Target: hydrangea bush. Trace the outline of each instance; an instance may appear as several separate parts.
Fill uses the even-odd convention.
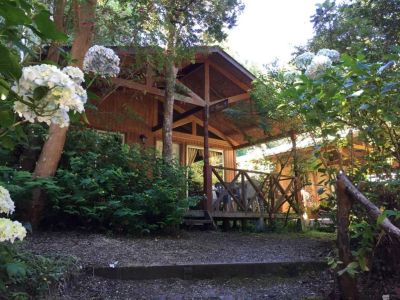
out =
[[[315,54],[310,52],[305,52],[295,58],[294,63],[295,67],[296,67],[301,70],[305,70],[307,67],[311,62],[315,56]]]
[[[23,240],[26,235],[26,230],[19,221],[13,221],[7,218],[0,218],[0,242],[9,242],[14,243],[15,239]],[[0,213],[8,215],[13,213],[15,209],[14,203],[11,198],[8,190],[1,186],[0,187]]]
[[[80,113],[84,112],[84,105],[87,100],[87,94],[80,84],[83,82],[83,73],[78,68],[72,67],[67,67],[62,70],[52,65],[43,64],[34,66],[24,67],[22,71],[22,75],[17,83],[13,86],[12,90],[22,98],[14,102],[14,111],[22,118],[30,122],[44,122],[48,124],[53,123],[60,125],[61,128],[69,125],[69,120],[68,111],[74,111]]]
[[[328,56],[320,55],[316,55],[312,60],[310,64],[306,67],[305,75],[309,78],[314,80],[317,79],[325,73],[327,69],[331,67],[332,65],[332,61]]]
[[[340,58],[340,54],[338,51],[331,49],[320,49],[316,54],[309,52],[305,52],[301,54],[294,59],[293,66],[288,70],[284,73],[283,77],[287,83],[291,84],[295,82],[296,77],[298,78],[302,71],[309,79],[314,80],[319,79],[332,65],[334,63],[339,62]],[[297,69],[297,72],[293,70],[293,67]]]
[[[84,58],[83,66],[83,70],[88,73],[93,73],[98,76],[105,77],[115,77],[119,74],[120,70],[119,66],[120,60],[119,58],[112,49],[97,45],[95,45],[89,49]]]

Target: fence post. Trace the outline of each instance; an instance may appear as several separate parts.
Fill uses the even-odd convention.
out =
[[[346,188],[345,184],[339,176],[336,184],[337,204],[337,221],[338,225],[337,232],[337,244],[339,255],[339,260],[343,262],[343,268],[350,264],[352,261],[352,256],[350,248],[349,225],[350,223],[349,218],[352,205],[352,200],[346,192]],[[349,300],[358,299],[357,281],[355,277],[351,277],[349,273],[346,272],[339,276],[338,275],[338,280],[341,297],[343,299]]]

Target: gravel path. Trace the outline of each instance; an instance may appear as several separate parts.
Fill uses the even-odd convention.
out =
[[[86,275],[81,275],[75,284],[65,292],[61,299],[65,300],[86,299],[152,299],[157,300],[174,299],[217,299],[230,300],[253,299],[274,299],[278,300],[285,299],[326,299],[333,285],[333,281],[328,273],[312,273],[301,277],[287,279],[266,277],[252,278],[240,278],[209,280],[184,280],[178,279],[156,280],[134,281],[108,280]]]
[[[300,235],[256,234],[233,232],[199,231],[186,232],[182,231],[177,237],[168,237],[134,238],[109,236],[101,234],[92,234],[73,232],[48,232],[38,233],[32,237],[28,237],[22,246],[37,254],[64,255],[72,255],[78,257],[84,266],[106,266],[118,260],[118,266],[158,265],[169,264],[248,262],[318,261],[324,260],[333,242],[310,238]]]
[[[323,261],[333,245],[332,241],[310,238],[303,235],[254,234],[234,232],[198,231],[183,231],[174,237],[158,237],[136,238],[74,232],[41,232],[27,238],[20,246],[34,253],[45,255],[73,255],[79,259],[83,267],[93,266],[98,267],[108,266],[118,260],[117,267],[126,266],[203,263],[315,261]],[[260,276],[256,278],[232,278],[205,280],[189,280],[173,279],[128,281],[106,279],[89,275],[82,272],[75,276],[73,282],[62,292],[58,299],[66,300],[115,299],[226,299],[325,299],[333,284],[331,275],[327,272],[318,272],[305,274],[292,278],[281,278]]]

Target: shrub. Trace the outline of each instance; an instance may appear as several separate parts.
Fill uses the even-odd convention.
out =
[[[187,169],[177,163],[167,164],[157,156],[155,150],[123,145],[120,135],[114,134],[106,134],[87,129],[69,130],[64,150],[57,173],[53,178],[33,178],[30,171],[22,171],[20,163],[23,155],[36,149],[43,140],[43,133],[37,124],[33,129],[31,125],[24,130],[31,134],[25,143],[17,146],[12,155],[12,160],[3,160],[0,169],[0,184],[9,190],[16,204],[18,213],[17,218],[24,218],[24,213],[30,209],[30,202],[33,189],[40,187],[45,190],[47,197],[47,206],[45,212],[44,225],[66,228],[85,228],[91,230],[108,230],[135,233],[154,231],[176,226],[180,224],[185,211],[191,206],[195,205],[196,199],[187,197]],[[26,161],[30,157],[24,157]]]
[[[121,232],[139,232],[157,230],[176,226],[180,223],[185,212],[195,199],[187,198],[186,191],[187,186],[186,169],[175,163],[171,165],[158,158],[154,150],[122,145],[119,135],[113,134],[104,134],[91,130],[70,130],[60,166],[54,178],[55,184],[61,188],[61,192],[53,190],[49,192],[49,205],[46,218],[49,223],[65,226],[82,226],[92,229],[109,229]]]
[[[73,258],[53,257],[51,258],[19,251],[14,245],[2,243],[0,246],[0,299],[47,299],[52,289],[56,287],[56,284],[65,281],[66,274],[75,269],[76,260]]]

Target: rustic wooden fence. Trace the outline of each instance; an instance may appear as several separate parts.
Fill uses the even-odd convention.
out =
[[[377,206],[376,206],[363,195],[352,183],[346,176],[344,173],[339,173],[337,177],[336,189],[337,197],[337,220],[338,224],[337,237],[337,244],[339,252],[339,260],[342,261],[344,266],[348,266],[353,260],[353,259],[350,247],[350,238],[349,234],[350,216],[352,205],[355,201],[360,204],[366,209],[367,215],[375,223],[382,213]],[[339,287],[342,299],[358,299],[359,297],[356,278],[351,276],[346,271],[342,275],[338,276]],[[387,234],[399,240],[400,242],[400,229],[391,223],[391,221],[385,217],[379,225]]]
[[[222,167],[212,166],[212,172],[219,181],[216,185],[212,207],[213,211],[222,211],[227,212],[231,211],[247,213],[256,213],[271,220],[279,213],[283,205],[287,202],[288,206],[287,215],[291,211],[290,208],[297,214],[300,212],[299,205],[301,205],[299,182],[295,177],[278,174]],[[234,178],[228,182],[224,180],[220,173],[226,170],[235,172]],[[229,207],[229,202],[234,203],[233,207]]]

